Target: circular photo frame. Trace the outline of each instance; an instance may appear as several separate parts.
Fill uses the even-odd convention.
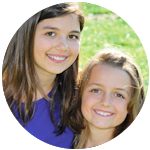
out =
[[[140,143],[131,141],[132,137],[139,141],[143,138],[137,139],[137,133],[143,136],[143,130],[146,132],[150,122],[144,117],[148,110],[147,105],[148,90],[149,79],[148,52],[148,42],[144,35],[147,34],[148,24],[144,27],[145,23],[138,25],[138,16],[140,16],[137,11],[140,6],[138,1],[139,7],[128,6],[128,15],[125,11],[123,4],[118,3],[117,8],[113,5],[102,2],[102,4],[95,2],[96,3],[86,2],[78,2],[78,5],[59,4],[63,2],[43,4],[32,11],[33,16],[27,13],[25,17],[22,14],[21,22],[17,23],[18,29],[14,25],[13,30],[9,32],[8,38],[3,45],[4,52],[2,56],[2,81],[3,99],[1,115],[3,119],[8,120],[2,127],[2,135],[4,138],[4,144],[6,147],[15,146],[26,148],[25,142],[37,149],[44,146],[44,149],[53,148],[87,148],[91,147],[96,148],[109,148],[118,143],[123,143],[123,139],[134,148],[136,143],[139,148]],[[100,79],[95,80],[96,75],[92,78],[92,70],[99,64],[108,68],[107,73],[103,76],[110,75],[104,81],[109,82],[109,86],[106,86],[106,82],[102,83]],[[95,59],[102,59],[102,55],[98,57],[92,57],[99,53],[103,53],[103,59],[106,53],[114,53],[120,64],[119,58],[123,58],[122,66],[115,72],[114,71],[117,67],[116,60],[102,63],[102,61],[95,63]],[[90,103],[90,95],[85,95],[86,87],[92,79],[101,85],[97,87],[92,87],[91,92],[99,96],[97,101]],[[125,114],[124,119],[118,124],[107,126],[110,118],[114,121],[117,114]],[[91,139],[92,136],[97,136],[101,142],[95,143]],[[92,120],[95,116],[101,121],[98,125]],[[10,29],[10,21],[5,19],[7,22],[6,26],[1,27]],[[125,79],[119,71],[125,72],[128,77]],[[126,126],[123,121],[127,120],[127,116],[131,116]],[[141,122],[146,122],[144,129],[138,129],[142,126]],[[136,80],[137,78],[137,84],[133,83],[132,73]],[[107,128],[114,128],[115,130],[108,132]],[[107,125],[102,127],[102,119]],[[117,111],[119,109],[125,109],[125,112]],[[126,66],[125,61],[133,66]],[[108,94],[109,98],[101,97]],[[132,101],[130,110],[128,105]],[[82,100],[86,96],[86,102]],[[146,140],[143,144],[149,144]],[[83,83],[85,78],[88,82]],[[85,67],[89,68],[94,63],[90,70]],[[113,79],[113,72],[116,73]],[[140,30],[142,25],[143,32]],[[146,23],[146,14],[144,18]],[[6,35],[5,31],[2,35]],[[128,61],[132,58],[132,62]],[[128,86],[131,88],[123,88]],[[23,24],[23,19],[26,20]],[[133,103],[134,96],[136,97]],[[129,76],[130,83],[128,81]],[[11,111],[8,111],[9,107]],[[126,81],[123,85],[124,80]]]

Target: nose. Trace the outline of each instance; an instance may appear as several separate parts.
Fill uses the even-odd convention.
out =
[[[105,93],[104,95],[103,93],[103,96],[100,102],[100,105],[107,107],[110,107],[111,105],[111,97],[109,93]]]
[[[58,39],[58,43],[57,41],[55,48],[57,49],[55,50],[62,51],[67,51],[68,50],[68,46],[67,39],[63,37],[61,37]]]

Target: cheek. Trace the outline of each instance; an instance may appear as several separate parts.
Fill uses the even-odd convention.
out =
[[[40,53],[43,52],[47,51],[52,47],[52,43],[55,43],[53,41],[49,40],[49,38],[45,36],[38,36],[40,37],[35,37],[34,44],[34,52]]]
[[[77,42],[73,43],[70,43],[69,45],[70,53],[75,56],[77,57],[78,53],[79,55],[80,48],[80,44]]]
[[[89,95],[83,95],[82,99],[81,110],[84,117],[87,118],[88,116],[88,114],[89,116],[91,112],[94,104],[93,105],[93,101]]]
[[[128,113],[127,106],[128,108],[128,103],[124,102],[126,103],[117,103],[116,105],[116,109],[119,115],[119,116],[122,118],[123,122],[126,117]]]
[[[89,108],[87,104],[88,103],[82,103],[81,108],[81,112],[83,116],[86,120],[90,120],[88,119],[90,115],[89,116],[90,112],[89,114]]]
[[[88,109],[88,105],[87,102],[83,99],[82,98],[81,111],[83,115],[87,112]]]
[[[35,58],[39,53],[41,53],[43,49],[43,42],[41,41],[36,40],[34,46],[34,54]]]

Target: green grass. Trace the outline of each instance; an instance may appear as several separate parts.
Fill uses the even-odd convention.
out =
[[[134,31],[123,19],[118,16],[117,19],[108,19],[100,20],[96,19],[90,20],[86,19],[85,22],[84,30],[82,32],[81,39],[80,66],[81,70],[87,62],[97,51],[102,49],[106,47],[114,47],[122,51],[123,52],[128,54],[132,56],[132,57],[140,68],[144,80],[144,84],[146,91],[147,92],[149,81],[149,72],[148,63],[145,51],[138,37]],[[80,3],[80,4],[83,9],[84,14],[85,16],[93,14],[93,15],[98,14],[107,14],[111,15],[113,13],[112,12],[106,9],[96,5],[92,5],[87,3]]]

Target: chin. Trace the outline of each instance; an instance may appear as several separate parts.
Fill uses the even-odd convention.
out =
[[[111,128],[111,126],[107,124],[95,124],[94,126],[97,128],[102,129],[106,129]]]

